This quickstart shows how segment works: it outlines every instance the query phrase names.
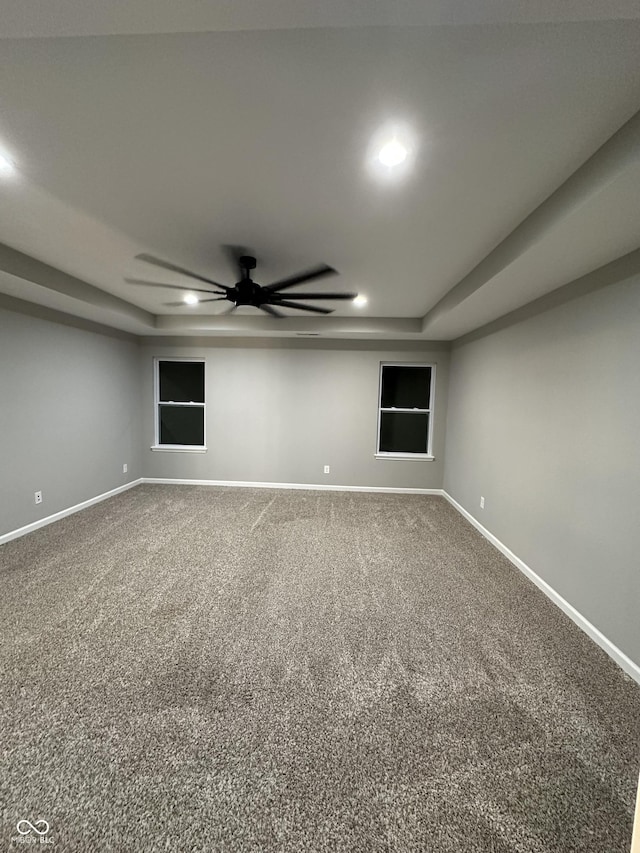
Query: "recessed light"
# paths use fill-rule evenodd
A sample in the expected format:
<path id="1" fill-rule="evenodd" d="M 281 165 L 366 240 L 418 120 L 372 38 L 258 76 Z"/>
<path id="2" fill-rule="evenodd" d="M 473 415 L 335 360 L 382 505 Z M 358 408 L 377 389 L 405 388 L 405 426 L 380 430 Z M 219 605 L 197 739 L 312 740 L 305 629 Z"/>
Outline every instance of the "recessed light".
<path id="1" fill-rule="evenodd" d="M 405 161 L 408 155 L 408 149 L 398 140 L 394 138 L 383 145 L 378 154 L 378 158 L 382 165 L 391 168 L 399 165 Z"/>
<path id="2" fill-rule="evenodd" d="M 196 295 L 189 293 L 187 293 L 183 298 L 185 303 L 189 305 L 194 305 L 198 303 L 199 301 L 198 297 Z"/>
<path id="3" fill-rule="evenodd" d="M 14 163 L 9 157 L 4 154 L 0 152 L 0 175 L 10 175 L 14 173 L 16 168 Z"/>
<path id="4" fill-rule="evenodd" d="M 401 184 L 406 177 L 410 174 L 415 163 L 418 147 L 418 139 L 415 130 L 408 123 L 401 121 L 392 121 L 380 126 L 371 136 L 367 150 L 366 159 L 366 167 L 372 177 L 385 184 Z"/>
<path id="5" fill-rule="evenodd" d="M 357 295 L 353 300 L 353 302 L 354 306 L 358 307 L 362 307 L 366 305 L 368 301 L 367 297 L 363 295 Z"/>

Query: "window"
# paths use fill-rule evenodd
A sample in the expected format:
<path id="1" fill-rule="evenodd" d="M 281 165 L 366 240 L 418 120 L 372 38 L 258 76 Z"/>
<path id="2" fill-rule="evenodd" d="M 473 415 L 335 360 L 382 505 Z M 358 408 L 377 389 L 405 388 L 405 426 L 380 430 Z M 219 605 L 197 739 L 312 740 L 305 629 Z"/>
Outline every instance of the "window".
<path id="1" fill-rule="evenodd" d="M 432 410 L 434 393 L 435 365 L 401 364 L 383 364 L 380 369 L 380 383 L 377 455 L 382 457 L 409 458 L 432 458 Z"/>
<path id="2" fill-rule="evenodd" d="M 188 450 L 205 450 L 205 365 L 203 360 L 185 359 L 159 359 L 155 359 L 155 444 L 153 449 Z"/>

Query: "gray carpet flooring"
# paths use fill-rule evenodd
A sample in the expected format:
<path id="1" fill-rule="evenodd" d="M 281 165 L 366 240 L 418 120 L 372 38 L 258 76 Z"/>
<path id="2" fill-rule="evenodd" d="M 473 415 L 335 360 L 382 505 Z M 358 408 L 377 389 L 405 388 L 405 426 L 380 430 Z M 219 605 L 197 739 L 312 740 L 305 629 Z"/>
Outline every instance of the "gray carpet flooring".
<path id="1" fill-rule="evenodd" d="M 640 751 L 640 688 L 445 502 L 439 497 L 143 485 L 0 548 L 1 687 L 0 849 L 18 850 L 18 820 L 48 820 L 54 851 L 296 851 L 398 851 L 524 853 L 628 853 Z"/>

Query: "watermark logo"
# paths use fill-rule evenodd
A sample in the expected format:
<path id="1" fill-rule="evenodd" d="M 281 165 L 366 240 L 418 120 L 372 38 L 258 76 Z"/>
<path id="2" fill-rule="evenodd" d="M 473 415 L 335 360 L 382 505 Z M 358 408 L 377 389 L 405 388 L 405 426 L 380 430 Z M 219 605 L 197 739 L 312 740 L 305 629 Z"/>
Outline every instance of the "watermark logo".
<path id="1" fill-rule="evenodd" d="M 33 824 L 29 821 L 24 819 L 19 821 L 16 827 L 18 832 L 22 835 L 26 835 L 33 832 L 40 836 L 46 835 L 50 829 L 48 822 L 42 819 Z"/>
<path id="2" fill-rule="evenodd" d="M 11 842 L 17 844 L 53 844 L 53 838 L 48 836 L 50 829 L 50 824 L 45 819 L 39 819 L 34 822 L 26 819 L 22 819 L 17 822 L 16 828 L 19 835 L 12 837 Z"/>

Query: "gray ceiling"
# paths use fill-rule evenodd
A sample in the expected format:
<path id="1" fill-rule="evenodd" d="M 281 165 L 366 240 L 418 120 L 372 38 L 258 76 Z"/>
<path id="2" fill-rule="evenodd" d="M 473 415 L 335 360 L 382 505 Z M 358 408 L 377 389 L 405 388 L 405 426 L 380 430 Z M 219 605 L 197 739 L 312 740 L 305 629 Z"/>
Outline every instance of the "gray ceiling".
<path id="1" fill-rule="evenodd" d="M 31 17 L 27 5 L 0 1 L 0 148 L 16 161 L 17 175 L 0 179 L 0 292 L 141 334 L 289 334 L 316 330 L 327 336 L 450 339 L 470 332 L 640 247 L 640 118 L 640 19 L 638 3 L 564 3 L 560 14 L 553 4 L 484 2 L 412 3 L 237 3 L 225 14 L 185 2 L 182 29 L 169 3 L 97 4 L 52 0 L 49 17 Z M 180 276 L 157 272 L 134 257 L 148 251 L 228 284 L 233 280 L 222 246 L 241 243 L 253 250 L 259 261 L 256 279 L 264 283 L 324 261 L 341 273 L 321 288 L 361 291 L 370 299 L 365 309 L 342 303 L 331 317 L 270 319 L 249 308 L 232 317 L 216 317 L 209 306 L 170 308 L 168 290 L 133 288 L 125 275 L 183 284 Z M 399 180 L 383 180 L 368 165 L 379 130 L 396 121 L 410 128 L 415 154 L 411 169 Z"/>

